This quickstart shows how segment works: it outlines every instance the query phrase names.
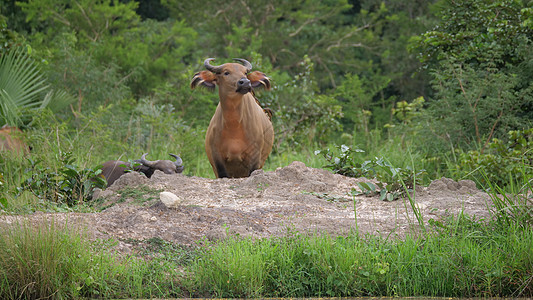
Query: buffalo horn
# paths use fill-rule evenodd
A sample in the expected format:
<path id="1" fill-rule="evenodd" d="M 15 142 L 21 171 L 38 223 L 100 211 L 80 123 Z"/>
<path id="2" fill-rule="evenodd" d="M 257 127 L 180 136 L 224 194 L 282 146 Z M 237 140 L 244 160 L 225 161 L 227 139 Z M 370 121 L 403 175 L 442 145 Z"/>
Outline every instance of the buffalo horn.
<path id="1" fill-rule="evenodd" d="M 176 159 L 177 160 L 173 163 L 177 166 L 175 167 L 181 167 L 183 163 L 182 159 L 178 156 L 174 154 L 170 153 L 168 154 Z"/>
<path id="2" fill-rule="evenodd" d="M 210 61 L 215 60 L 215 58 L 209 58 L 204 61 L 204 65 L 206 69 L 214 73 L 219 73 L 220 71 L 221 66 L 214 66 L 210 64 Z"/>
<path id="3" fill-rule="evenodd" d="M 247 72 L 246 70 L 247 73 L 251 71 L 252 69 L 252 64 L 248 61 L 244 59 L 238 58 L 234 58 L 233 60 L 241 62 L 246 68 Z"/>
<path id="4" fill-rule="evenodd" d="M 151 167 L 153 167 L 154 161 L 149 161 L 145 159 L 147 158 L 145 158 L 148 153 L 146 153 L 141 156 L 141 163 L 146 166 Z"/>

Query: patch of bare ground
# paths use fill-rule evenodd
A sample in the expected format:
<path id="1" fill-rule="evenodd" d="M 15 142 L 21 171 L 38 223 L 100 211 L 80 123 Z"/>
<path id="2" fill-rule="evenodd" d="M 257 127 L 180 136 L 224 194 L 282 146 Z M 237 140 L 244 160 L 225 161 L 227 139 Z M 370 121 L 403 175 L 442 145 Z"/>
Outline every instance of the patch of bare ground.
<path id="1" fill-rule="evenodd" d="M 295 161 L 288 166 L 272 171 L 257 170 L 249 178 L 233 179 L 211 179 L 187 176 L 180 174 L 168 175 L 158 171 L 149 179 L 138 173 L 130 173 L 123 176 L 107 189 L 97 194 L 103 211 L 90 213 L 38 213 L 22 216 L 0 216 L 0 227 L 12 224 L 23 218 L 33 222 L 52 219 L 61 224 L 86 228 L 93 238 L 113 238 L 120 241 L 118 247 L 128 253 L 134 245 L 128 242 L 158 238 L 174 243 L 189 245 L 203 239 L 214 240 L 223 239 L 229 234 L 261 238 L 286 235 L 288 231 L 304 233 L 327 233 L 331 235 L 345 234 L 356 229 L 354 209 L 355 204 L 359 234 L 375 234 L 392 237 L 401 237 L 408 233 L 416 233 L 418 223 L 408 200 L 402 199 L 390 202 L 382 201 L 377 197 L 358 196 L 354 198 L 350 193 L 358 181 L 368 181 L 364 178 L 352 178 L 330 173 L 326 170 L 306 167 L 304 163 Z M 477 189 L 474 182 L 466 180 L 457 182 L 446 178 L 434 181 L 427 187 L 422 187 L 415 193 L 415 200 L 425 223 L 430 219 L 440 219 L 452 214 L 464 213 L 480 219 L 489 217 L 490 198 L 487 194 Z M 178 204 L 170 208 L 161 202 L 159 193 L 164 191 L 173 193 L 179 197 Z"/>

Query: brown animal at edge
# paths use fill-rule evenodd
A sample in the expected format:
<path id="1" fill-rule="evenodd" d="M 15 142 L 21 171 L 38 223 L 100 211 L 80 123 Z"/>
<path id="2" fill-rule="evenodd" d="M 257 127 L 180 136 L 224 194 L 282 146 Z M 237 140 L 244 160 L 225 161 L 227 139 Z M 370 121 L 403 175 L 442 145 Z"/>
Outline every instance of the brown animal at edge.
<path id="1" fill-rule="evenodd" d="M 256 71 L 250 73 L 252 67 L 251 63 L 243 59 L 233 59 L 243 64 L 235 63 L 228 63 L 217 66 L 209 64 L 214 58 L 209 58 L 204 61 L 204 65 L 207 70 L 196 73 L 191 82 L 191 88 L 202 86 L 214 89 L 217 84 L 219 88 L 219 102 L 208 128 L 205 141 L 205 149 L 210 163 L 217 178 L 228 177 L 237 178 L 249 176 L 254 170 L 262 168 L 272 149 L 274 138 L 274 130 L 267 111 L 262 109 L 253 94 L 253 89 L 263 87 L 270 90 L 270 80 L 262 72 Z"/>
<path id="2" fill-rule="evenodd" d="M 23 133 L 19 128 L 11 126 L 5 125 L 0 128 L 0 152 L 5 151 L 14 151 L 20 154 L 29 154 L 30 149 L 22 139 L 21 137 Z"/>
<path id="3" fill-rule="evenodd" d="M 172 154 L 168 154 L 176 159 L 176 161 L 164 160 L 148 161 L 146 158 L 147 153 L 144 153 L 140 159 L 134 161 L 136 164 L 132 167 L 130 163 L 128 162 L 116 160 L 107 161 L 102 164 L 102 172 L 101 174 L 105 179 L 107 183 L 107 187 L 111 186 L 116 180 L 129 171 L 133 170 L 142 173 L 150 178 L 157 169 L 167 174 L 181 173 L 184 169 L 182 160 L 179 156 Z"/>

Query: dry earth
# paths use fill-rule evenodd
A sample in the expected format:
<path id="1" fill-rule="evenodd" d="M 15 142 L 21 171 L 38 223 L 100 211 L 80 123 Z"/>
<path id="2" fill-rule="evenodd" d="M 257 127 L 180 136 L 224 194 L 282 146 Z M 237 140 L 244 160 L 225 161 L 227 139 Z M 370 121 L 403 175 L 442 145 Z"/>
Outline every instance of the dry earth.
<path id="1" fill-rule="evenodd" d="M 29 218 L 31 223 L 50 218 L 57 222 L 86 228 L 93 238 L 113 238 L 119 240 L 118 247 L 127 253 L 135 242 L 157 237 L 175 243 L 190 245 L 201 239 L 217 240 L 232 234 L 248 237 L 265 237 L 286 235 L 288 231 L 319 233 L 327 232 L 331 235 L 344 234 L 356 228 L 353 201 L 350 190 L 357 187 L 356 182 L 368 180 L 361 178 L 351 178 L 331 173 L 325 170 L 306 167 L 303 162 L 294 162 L 288 166 L 267 172 L 258 169 L 249 178 L 235 179 L 210 179 L 180 175 L 167 175 L 158 171 L 149 179 L 138 173 L 129 173 L 117 180 L 113 186 L 99 193 L 100 205 L 107 208 L 100 212 L 88 213 L 37 213 L 26 216 L 0 216 L 0 227 L 15 223 L 21 218 Z M 455 181 L 443 178 L 417 191 L 415 199 L 425 222 L 463 212 L 481 219 L 489 216 L 489 196 L 476 188 L 473 181 Z M 382 201 L 377 197 L 356 196 L 357 227 L 360 233 L 369 233 L 395 237 L 400 237 L 418 228 L 416 219 L 408 202 L 400 199 L 392 202 Z M 172 192 L 180 198 L 179 204 L 169 208 L 158 199 L 161 191 Z"/>

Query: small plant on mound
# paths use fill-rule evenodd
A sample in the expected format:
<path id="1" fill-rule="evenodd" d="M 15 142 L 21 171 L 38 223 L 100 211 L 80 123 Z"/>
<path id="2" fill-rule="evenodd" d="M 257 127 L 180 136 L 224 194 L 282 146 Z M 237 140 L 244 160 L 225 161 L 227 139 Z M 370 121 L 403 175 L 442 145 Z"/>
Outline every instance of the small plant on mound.
<path id="1" fill-rule="evenodd" d="M 358 182 L 357 184 L 362 191 L 352 190 L 353 195 L 364 194 L 368 196 L 380 195 L 381 200 L 392 201 L 399 198 L 408 192 L 412 192 L 416 185 L 420 183 L 421 176 L 425 174 L 425 170 L 414 172 L 409 166 L 405 168 L 394 167 L 382 157 L 378 157 L 368 160 L 358 159 L 356 154 L 365 152 L 360 149 L 352 149 L 346 145 L 336 146 L 341 152 L 337 154 L 329 149 L 325 151 L 317 150 L 315 154 L 322 154 L 329 163 L 323 167 L 331 169 L 335 173 L 351 177 L 364 177 L 377 180 L 377 182 Z"/>
<path id="2" fill-rule="evenodd" d="M 59 161 L 60 166 L 55 169 L 48 167 L 42 166 L 40 161 L 35 161 L 29 158 L 30 168 L 26 169 L 26 173 L 30 176 L 23 181 L 21 186 L 18 188 L 19 192 L 29 191 L 42 201 L 51 201 L 61 204 L 65 204 L 70 207 L 81 203 L 86 200 L 91 200 L 92 192 L 96 187 L 101 188 L 105 188 L 106 182 L 100 173 L 100 169 L 83 168 L 75 165 L 74 160 L 71 153 L 60 153 Z"/>
<path id="3" fill-rule="evenodd" d="M 123 202 L 130 198 L 134 199 L 135 203 L 142 204 L 150 201 L 159 199 L 159 193 L 163 191 L 162 189 L 155 189 L 145 185 L 143 185 L 136 187 L 129 187 L 127 186 L 117 192 L 120 194 L 120 198 L 118 202 Z"/>

